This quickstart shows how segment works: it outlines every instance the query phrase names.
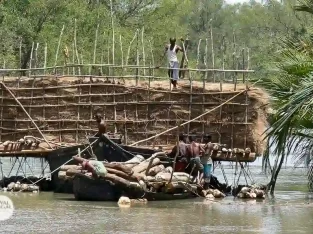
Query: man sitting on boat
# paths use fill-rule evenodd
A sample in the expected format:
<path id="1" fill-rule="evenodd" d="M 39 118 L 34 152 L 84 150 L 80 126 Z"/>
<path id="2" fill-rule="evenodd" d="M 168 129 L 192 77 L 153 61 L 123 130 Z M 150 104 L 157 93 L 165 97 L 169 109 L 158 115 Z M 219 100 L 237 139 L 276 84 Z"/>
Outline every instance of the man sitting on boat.
<path id="1" fill-rule="evenodd" d="M 187 143 L 187 136 L 183 134 L 180 134 L 179 136 L 178 153 L 174 170 L 176 172 L 184 172 L 188 164 L 187 151 L 188 146 Z M 172 150 L 170 154 L 168 154 L 168 156 L 174 159 L 176 157 L 177 151 L 177 144 Z"/>

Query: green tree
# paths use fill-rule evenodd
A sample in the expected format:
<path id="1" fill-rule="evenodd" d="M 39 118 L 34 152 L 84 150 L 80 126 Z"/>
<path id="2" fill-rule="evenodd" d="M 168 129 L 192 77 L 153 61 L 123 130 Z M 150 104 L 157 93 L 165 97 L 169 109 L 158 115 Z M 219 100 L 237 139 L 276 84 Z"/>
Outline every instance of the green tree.
<path id="1" fill-rule="evenodd" d="M 293 154 L 296 165 L 303 163 L 308 166 L 309 187 L 312 188 L 313 182 L 313 169 L 311 161 L 313 146 L 313 117 L 312 119 L 313 107 L 312 97 L 313 91 L 313 78 L 312 74 L 313 68 L 313 34 L 309 29 L 307 34 L 295 36 L 294 32 L 290 32 L 292 36 L 282 40 L 282 49 L 276 57 L 278 70 L 277 75 L 266 78 L 262 80 L 262 85 L 271 93 L 273 109 L 278 110 L 273 115 L 271 119 L 271 127 L 267 130 L 267 135 L 271 140 L 271 145 L 274 149 L 274 154 L 276 155 L 276 159 L 272 169 L 272 175 L 271 180 L 268 186 L 272 194 L 273 194 L 279 172 L 283 163 L 290 154 Z M 304 0 L 294 7 L 294 10 L 313 14 L 313 0 Z M 268 164 L 269 155 L 266 154 L 264 163 L 265 169 Z"/>

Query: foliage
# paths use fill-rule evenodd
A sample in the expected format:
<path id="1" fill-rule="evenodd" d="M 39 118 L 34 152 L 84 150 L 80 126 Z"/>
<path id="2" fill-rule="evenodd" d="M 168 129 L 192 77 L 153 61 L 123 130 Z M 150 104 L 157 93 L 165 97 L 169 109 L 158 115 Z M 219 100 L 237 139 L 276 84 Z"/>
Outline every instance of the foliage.
<path id="1" fill-rule="evenodd" d="M 196 59 L 199 66 L 212 66 L 211 51 L 205 56 L 205 38 L 210 43 L 210 30 L 213 30 L 215 57 L 215 66 L 220 68 L 224 57 L 226 67 L 231 68 L 236 67 L 243 68 L 242 54 L 248 52 L 241 49 L 250 47 L 250 67 L 258 71 L 257 76 L 264 76 L 268 67 L 270 54 L 279 49 L 277 45 L 277 39 L 288 33 L 295 35 L 303 33 L 303 24 L 310 24 L 310 18 L 294 14 L 291 6 L 295 0 L 287 0 L 282 3 L 275 1 L 268 1 L 262 4 L 255 1 L 247 3 L 230 5 L 221 0 L 112 0 L 113 5 L 115 36 L 115 63 L 121 63 L 122 52 L 126 58 L 129 44 L 138 28 L 140 30 L 144 29 L 144 44 L 146 48 L 146 63 L 152 63 L 151 46 L 153 50 L 156 64 L 159 60 L 165 44 L 170 36 L 184 37 L 188 34 L 191 41 L 191 45 L 188 55 L 191 64 L 196 64 Z M 61 30 L 64 24 L 65 29 L 62 37 L 60 51 L 67 46 L 71 60 L 77 62 L 92 63 L 93 59 L 95 36 L 98 23 L 99 25 L 96 58 L 97 63 L 111 61 L 113 48 L 110 12 L 110 0 L 79 0 L 75 1 L 67 0 L 11 0 L 0 2 L 0 44 L 2 49 L 0 53 L 0 67 L 14 68 L 18 67 L 27 68 L 30 64 L 32 47 L 38 47 L 37 58 L 33 66 L 44 66 L 44 48 L 47 44 L 47 66 L 53 66 L 55 62 L 55 56 Z M 129 63 L 136 63 L 136 53 L 133 53 L 137 44 L 135 39 L 130 52 Z M 75 18 L 76 22 L 77 44 L 78 56 L 75 56 L 74 40 Z M 198 39 L 202 39 L 200 46 L 202 52 L 197 56 Z M 57 62 L 60 66 L 65 62 L 63 56 L 59 56 Z M 144 60 L 141 49 L 139 55 L 140 63 Z M 120 50 L 120 37 L 123 46 Z"/>
<path id="2" fill-rule="evenodd" d="M 279 172 L 284 161 L 288 155 L 293 154 L 293 158 L 296 166 L 302 164 L 307 165 L 309 169 L 308 174 L 310 187 L 312 190 L 313 169 L 311 161 L 313 150 L 313 103 L 312 99 L 313 93 L 313 65 L 312 61 L 313 57 L 313 35 L 309 27 L 306 34 L 281 40 L 282 48 L 276 56 L 278 62 L 277 64 L 279 71 L 278 75 L 274 77 L 267 77 L 262 80 L 262 85 L 271 93 L 273 109 L 277 110 L 271 119 L 271 126 L 266 133 L 271 139 L 271 144 L 274 149 L 274 153 L 277 157 L 272 170 L 272 178 L 269 184 L 269 189 L 274 192 L 276 182 Z M 313 0 L 305 0 L 295 7 L 295 11 L 302 11 L 313 14 Z M 268 154 L 264 161 L 266 162 L 268 158 Z"/>

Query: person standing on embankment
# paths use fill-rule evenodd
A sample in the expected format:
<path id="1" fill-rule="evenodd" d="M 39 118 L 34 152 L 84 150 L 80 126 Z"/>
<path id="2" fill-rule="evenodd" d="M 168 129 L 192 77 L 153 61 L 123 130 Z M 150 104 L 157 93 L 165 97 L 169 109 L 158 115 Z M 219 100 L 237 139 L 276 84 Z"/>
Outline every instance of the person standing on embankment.
<path id="1" fill-rule="evenodd" d="M 170 38 L 170 44 L 168 45 L 166 45 L 164 54 L 161 61 L 164 59 L 165 55 L 167 55 L 169 66 L 168 75 L 171 81 L 171 91 L 172 89 L 172 84 L 175 90 L 177 87 L 177 82 L 179 78 L 179 62 L 177 57 L 177 53 L 180 51 L 183 52 L 183 50 L 180 46 L 176 45 L 176 38 Z M 161 66 L 157 66 L 158 69 Z"/>

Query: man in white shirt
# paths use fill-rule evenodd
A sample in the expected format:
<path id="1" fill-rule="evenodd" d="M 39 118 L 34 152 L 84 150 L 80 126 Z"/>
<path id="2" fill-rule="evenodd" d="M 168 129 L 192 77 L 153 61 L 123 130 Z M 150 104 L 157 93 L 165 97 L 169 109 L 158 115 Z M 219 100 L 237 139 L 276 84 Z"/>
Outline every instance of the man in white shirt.
<path id="1" fill-rule="evenodd" d="M 167 55 L 169 66 L 168 75 L 171 80 L 171 83 L 175 90 L 177 87 L 177 82 L 179 78 L 179 64 L 177 56 L 177 54 L 179 51 L 183 52 L 183 50 L 180 46 L 176 45 L 176 38 L 170 38 L 170 44 L 166 45 L 164 55 L 162 59 L 162 61 L 166 54 Z"/>

